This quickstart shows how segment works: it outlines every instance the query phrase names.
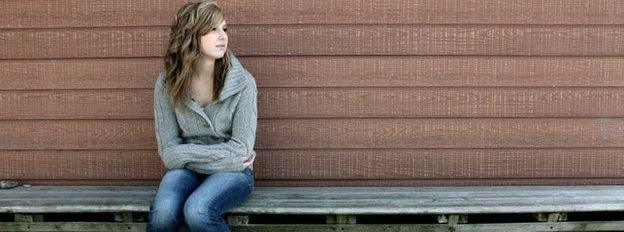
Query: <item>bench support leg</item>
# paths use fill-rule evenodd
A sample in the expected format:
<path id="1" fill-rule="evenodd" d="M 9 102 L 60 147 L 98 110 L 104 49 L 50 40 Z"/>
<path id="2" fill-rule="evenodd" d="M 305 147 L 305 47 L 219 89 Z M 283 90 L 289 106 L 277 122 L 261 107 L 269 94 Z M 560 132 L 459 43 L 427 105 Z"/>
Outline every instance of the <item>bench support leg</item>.
<path id="1" fill-rule="evenodd" d="M 563 212 L 556 212 L 552 213 L 537 213 L 533 214 L 534 218 L 539 221 L 543 222 L 547 221 L 548 222 L 552 222 L 567 221 L 567 213 Z"/>
<path id="2" fill-rule="evenodd" d="M 467 215 L 463 214 L 455 214 L 447 215 L 449 216 L 442 214 L 444 215 L 438 215 L 437 217 L 438 223 L 444 224 L 455 225 L 461 223 L 467 223 L 468 221 Z"/>
<path id="3" fill-rule="evenodd" d="M 16 222 L 43 222 L 43 215 L 41 214 L 14 214 L 15 223 Z"/>
<path id="4" fill-rule="evenodd" d="M 249 224 L 249 216 L 247 215 L 229 215 L 227 218 L 228 224 L 234 226 L 242 225 L 246 225 Z"/>
<path id="5" fill-rule="evenodd" d="M 133 213 L 131 212 L 119 212 L 114 214 L 114 220 L 118 222 L 132 222 L 134 221 L 133 217 Z"/>
<path id="6" fill-rule="evenodd" d="M 327 215 L 326 219 L 326 223 L 331 224 L 356 224 L 356 216 L 354 215 Z"/>

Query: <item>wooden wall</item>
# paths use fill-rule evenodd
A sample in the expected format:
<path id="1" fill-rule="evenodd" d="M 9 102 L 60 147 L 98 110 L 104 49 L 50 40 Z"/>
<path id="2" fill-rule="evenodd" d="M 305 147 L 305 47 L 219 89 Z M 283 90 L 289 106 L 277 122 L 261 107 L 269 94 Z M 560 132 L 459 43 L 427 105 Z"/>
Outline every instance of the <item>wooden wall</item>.
<path id="1" fill-rule="evenodd" d="M 468 1 L 416 0 L 377 1 L 373 0 L 282 1 L 278 0 L 221 0 L 230 29 L 230 46 L 256 79 L 259 87 L 256 174 L 257 186 L 442 186 L 465 185 L 563 185 L 624 184 L 624 1 L 562 0 L 541 1 L 481 0 Z M 104 185 L 157 185 L 164 169 L 156 151 L 153 123 L 153 86 L 168 40 L 168 30 L 176 10 L 185 1 L 137 0 L 132 1 L 84 0 L 2 0 L 0 7 L 0 179 L 17 179 L 30 184 Z"/>

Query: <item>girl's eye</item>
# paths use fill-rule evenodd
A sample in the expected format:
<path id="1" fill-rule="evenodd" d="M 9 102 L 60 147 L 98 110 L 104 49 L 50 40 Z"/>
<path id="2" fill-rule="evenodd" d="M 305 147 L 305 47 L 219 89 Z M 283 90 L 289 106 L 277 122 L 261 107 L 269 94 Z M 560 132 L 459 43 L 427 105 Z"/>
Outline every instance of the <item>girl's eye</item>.
<path id="1" fill-rule="evenodd" d="M 225 31 L 223 32 L 227 32 L 227 28 L 222 29 Z"/>

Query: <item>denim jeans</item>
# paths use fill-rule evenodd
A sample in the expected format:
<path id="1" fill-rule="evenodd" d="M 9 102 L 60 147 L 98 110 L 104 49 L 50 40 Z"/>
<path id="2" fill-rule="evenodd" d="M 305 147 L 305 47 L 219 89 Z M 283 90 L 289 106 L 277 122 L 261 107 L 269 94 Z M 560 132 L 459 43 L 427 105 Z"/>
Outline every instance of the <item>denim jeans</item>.
<path id="1" fill-rule="evenodd" d="M 254 189 L 254 173 L 247 167 L 243 172 L 222 172 L 205 175 L 186 169 L 176 169 L 168 170 L 164 175 L 159 186 L 154 200 L 150 206 L 150 211 L 148 215 L 147 231 L 179 231 L 184 221 L 192 232 L 199 231 L 230 231 L 227 223 L 221 215 L 228 210 L 244 202 Z"/>

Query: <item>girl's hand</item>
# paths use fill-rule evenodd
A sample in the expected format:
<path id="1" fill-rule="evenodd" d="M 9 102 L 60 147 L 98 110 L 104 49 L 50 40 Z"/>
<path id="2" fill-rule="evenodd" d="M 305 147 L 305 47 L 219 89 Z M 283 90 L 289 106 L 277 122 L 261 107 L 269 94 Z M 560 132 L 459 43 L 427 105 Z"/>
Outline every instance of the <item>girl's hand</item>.
<path id="1" fill-rule="evenodd" d="M 248 167 L 253 164 L 253 163 L 255 159 L 256 154 L 254 150 L 252 154 L 252 155 L 248 160 L 244 162 L 244 167 Z"/>

